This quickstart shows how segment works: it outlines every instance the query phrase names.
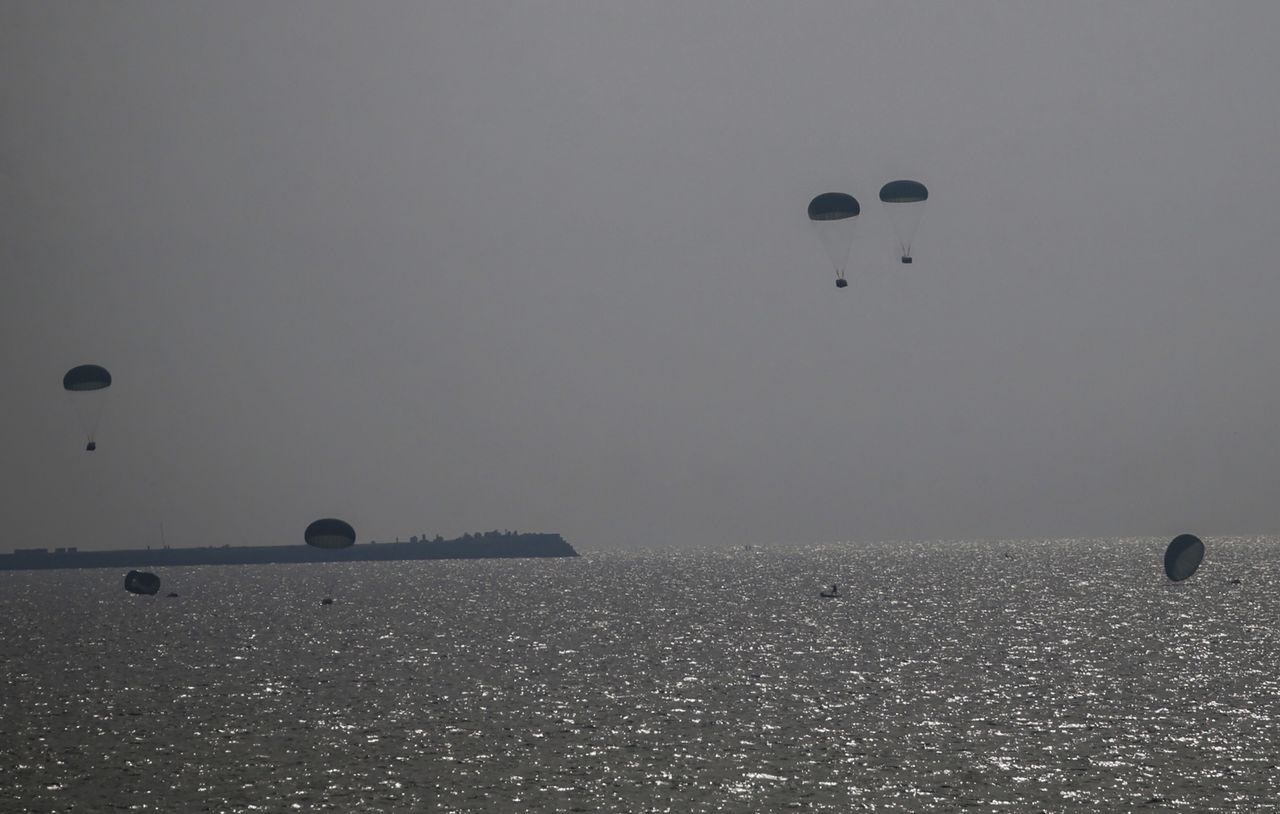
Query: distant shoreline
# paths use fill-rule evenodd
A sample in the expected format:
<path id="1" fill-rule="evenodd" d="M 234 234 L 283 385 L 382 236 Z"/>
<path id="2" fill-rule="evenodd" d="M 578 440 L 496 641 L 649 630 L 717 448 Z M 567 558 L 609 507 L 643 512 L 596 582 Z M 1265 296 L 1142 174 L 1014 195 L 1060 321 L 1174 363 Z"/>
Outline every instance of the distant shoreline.
<path id="1" fill-rule="evenodd" d="M 80 568 L 182 566 L 293 563 L 515 558 L 575 557 L 579 554 L 558 534 L 503 532 L 488 532 L 447 540 L 358 544 L 341 550 L 323 550 L 301 543 L 283 546 L 236 546 L 185 548 L 154 548 L 102 551 L 80 551 L 76 548 L 34 549 L 17 549 L 11 554 L 0 554 L 0 570 L 34 570 Z"/>

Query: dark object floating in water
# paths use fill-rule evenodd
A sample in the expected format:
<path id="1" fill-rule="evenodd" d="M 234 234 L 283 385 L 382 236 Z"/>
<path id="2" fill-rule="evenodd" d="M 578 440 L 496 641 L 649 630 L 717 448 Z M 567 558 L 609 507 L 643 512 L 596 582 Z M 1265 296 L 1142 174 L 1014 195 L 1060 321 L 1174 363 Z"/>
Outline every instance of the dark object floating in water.
<path id="1" fill-rule="evenodd" d="M 356 535 L 352 526 L 343 520 L 332 518 L 324 518 L 312 522 L 306 529 L 304 533 L 304 539 L 307 544 L 316 548 L 333 550 L 347 548 L 354 544 Z"/>
<path id="2" fill-rule="evenodd" d="M 824 591 L 820 592 L 820 598 L 840 598 L 837 584 L 832 584 L 830 591 Z"/>
<path id="3" fill-rule="evenodd" d="M 1230 584 L 1235 585 L 1239 585 L 1243 582 L 1238 578 L 1234 578 L 1230 580 Z"/>
<path id="4" fill-rule="evenodd" d="M 333 604 L 333 599 L 329 597 L 324 597 L 321 602 L 322 605 L 329 605 Z"/>
<path id="5" fill-rule="evenodd" d="M 847 287 L 848 283 L 846 279 L 842 278 L 836 279 L 836 287 L 841 288 Z"/>
<path id="6" fill-rule="evenodd" d="M 1194 574 L 1200 565 L 1203 558 L 1205 549 L 1202 541 L 1196 536 L 1189 534 L 1180 534 L 1172 540 L 1166 550 L 1164 557 L 1164 567 L 1167 577 L 1174 582 L 1182 581 Z"/>
<path id="7" fill-rule="evenodd" d="M 96 442 L 91 441 L 86 444 L 86 451 L 96 451 Z"/>
<path id="8" fill-rule="evenodd" d="M 175 592 L 171 592 L 167 594 L 168 599 L 169 598 L 176 598 L 180 595 L 179 594 Z"/>
<path id="9" fill-rule="evenodd" d="M 160 585 L 160 578 L 153 573 L 131 570 L 125 577 L 125 589 L 131 593 L 142 595 L 153 595 L 158 592 Z"/>

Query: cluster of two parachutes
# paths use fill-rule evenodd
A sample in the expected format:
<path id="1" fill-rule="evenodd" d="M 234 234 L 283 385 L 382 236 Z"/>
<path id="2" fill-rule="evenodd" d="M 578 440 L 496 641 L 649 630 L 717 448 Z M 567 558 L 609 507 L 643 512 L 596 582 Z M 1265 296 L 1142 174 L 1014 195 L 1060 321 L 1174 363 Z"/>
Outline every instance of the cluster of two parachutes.
<path id="1" fill-rule="evenodd" d="M 860 203 L 851 195 L 839 192 L 827 192 L 814 197 L 808 207 L 808 217 L 815 227 L 835 271 L 837 288 L 847 286 L 845 273 L 853 243 L 855 227 L 861 212 Z M 911 251 L 912 240 L 918 227 L 923 206 L 929 194 L 924 184 L 913 180 L 896 180 L 885 184 L 878 194 L 898 240 L 902 263 L 909 264 L 913 262 Z"/>
<path id="2" fill-rule="evenodd" d="M 94 364 L 84 364 L 73 367 L 63 375 L 63 389 L 69 396 L 79 416 L 86 439 L 85 451 L 94 452 L 97 447 L 95 436 L 112 382 L 112 375 L 105 367 Z M 308 545 L 322 549 L 342 549 L 354 544 L 356 537 L 354 529 L 345 521 L 334 518 L 323 518 L 310 524 L 304 532 L 304 539 Z"/>

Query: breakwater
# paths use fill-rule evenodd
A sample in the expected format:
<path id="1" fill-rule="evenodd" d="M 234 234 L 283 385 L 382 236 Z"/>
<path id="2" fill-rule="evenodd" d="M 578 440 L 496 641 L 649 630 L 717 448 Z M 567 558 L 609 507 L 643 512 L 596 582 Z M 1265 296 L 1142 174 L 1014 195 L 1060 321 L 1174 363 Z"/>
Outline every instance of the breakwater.
<path id="1" fill-rule="evenodd" d="M 384 561 L 409 560 L 574 557 L 579 555 L 560 534 L 489 532 L 447 540 L 441 539 L 406 542 L 356 544 L 346 549 L 334 550 L 319 549 L 301 543 L 281 546 L 243 546 L 155 548 L 97 551 L 82 551 L 75 548 L 53 548 L 17 549 L 11 554 L 0 554 L 0 570 L 115 567 L 139 567 L 284 563 Z"/>

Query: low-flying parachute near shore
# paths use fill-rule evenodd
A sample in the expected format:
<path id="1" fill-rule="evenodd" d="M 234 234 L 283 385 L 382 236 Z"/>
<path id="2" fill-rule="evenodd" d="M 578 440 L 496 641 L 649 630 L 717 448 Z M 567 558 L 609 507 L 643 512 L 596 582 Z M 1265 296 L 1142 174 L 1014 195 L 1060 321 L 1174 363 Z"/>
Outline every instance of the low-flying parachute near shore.
<path id="1" fill-rule="evenodd" d="M 105 368 L 98 365 L 87 364 L 74 367 L 65 373 L 63 379 L 63 388 L 70 396 L 78 415 L 87 440 L 86 451 L 94 451 L 96 447 L 95 435 L 106 400 L 106 390 L 112 385 L 112 376 Z"/>
<path id="2" fill-rule="evenodd" d="M 126 576 L 125 581 L 125 588 L 128 592 L 141 595 L 153 595 L 158 592 L 160 585 L 160 578 L 153 573 L 130 570 Z"/>
<path id="3" fill-rule="evenodd" d="M 854 197 L 843 193 L 830 192 L 818 195 L 808 205 L 808 216 L 818 232 L 824 248 L 836 271 L 837 287 L 846 287 L 845 271 L 852 245 L 857 217 L 860 213 L 860 205 Z"/>
<path id="4" fill-rule="evenodd" d="M 354 544 L 356 535 L 352 526 L 344 521 L 336 518 L 323 518 L 313 522 L 305 529 L 304 538 L 307 544 L 317 548 L 331 550 L 347 548 Z"/>
<path id="5" fill-rule="evenodd" d="M 880 191 L 880 199 L 884 204 L 892 226 L 899 241 L 901 253 L 901 263 L 912 264 L 911 246 L 915 233 L 918 228 L 924 203 L 928 198 L 928 190 L 922 183 L 911 180 L 897 180 L 885 184 Z"/>
<path id="6" fill-rule="evenodd" d="M 1164 567 L 1166 575 L 1171 581 L 1178 582 L 1186 579 L 1196 572 L 1203 558 L 1205 549 L 1201 540 L 1196 536 L 1189 534 L 1181 534 L 1174 538 L 1167 547 L 1164 557 Z"/>

